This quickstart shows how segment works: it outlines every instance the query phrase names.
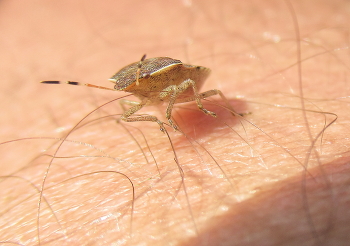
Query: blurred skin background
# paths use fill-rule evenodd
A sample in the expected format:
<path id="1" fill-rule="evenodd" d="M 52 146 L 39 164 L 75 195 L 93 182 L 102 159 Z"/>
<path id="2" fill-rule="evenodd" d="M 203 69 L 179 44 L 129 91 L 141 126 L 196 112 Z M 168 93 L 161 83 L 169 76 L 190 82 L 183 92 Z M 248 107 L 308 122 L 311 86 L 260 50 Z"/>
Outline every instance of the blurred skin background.
<path id="1" fill-rule="evenodd" d="M 349 40 L 349 1 L 343 1 L 194 1 L 136 1 L 70 1 L 0 2 L 1 104 L 1 197 L 0 242 L 30 245 L 46 244 L 99 245 L 168 245 L 346 245 L 349 239 L 349 200 L 348 108 Z M 102 104 L 125 95 L 125 93 L 62 85 L 58 86 L 39 84 L 40 80 L 73 80 L 109 87 L 113 86 L 107 79 L 125 65 L 139 60 L 145 52 L 148 57 L 169 56 L 187 63 L 209 67 L 213 70 L 202 91 L 215 88 L 222 90 L 236 111 L 249 114 L 234 119 L 226 110 L 215 105 L 220 99 L 212 99 L 207 108 L 218 113 L 218 118 L 214 119 L 195 110 L 194 103 L 179 107 L 174 114 L 175 119 L 188 137 L 169 129 L 169 135 L 174 147 L 155 123 L 134 122 L 118 125 L 115 120 L 121 112 L 118 101 L 110 103 L 88 117 L 80 128 L 71 133 L 55 156 L 49 169 L 38 215 L 39 194 L 46 171 L 59 142 L 82 118 Z M 164 107 L 149 107 L 142 112 L 163 117 Z M 186 176 L 183 183 L 174 158 L 174 151 Z M 131 180 L 136 194 L 133 199 Z M 95 119 L 99 119 L 89 124 L 83 124 Z"/>

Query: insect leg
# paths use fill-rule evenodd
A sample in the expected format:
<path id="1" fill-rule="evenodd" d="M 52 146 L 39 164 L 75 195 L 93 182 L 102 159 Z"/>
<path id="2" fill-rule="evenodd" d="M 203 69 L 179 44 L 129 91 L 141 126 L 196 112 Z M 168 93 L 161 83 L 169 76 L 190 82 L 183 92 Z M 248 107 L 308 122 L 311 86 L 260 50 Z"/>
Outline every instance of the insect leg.
<path id="1" fill-rule="evenodd" d="M 193 100 L 191 101 L 196 101 L 198 108 L 206 114 L 216 117 L 216 114 L 204 108 L 201 102 L 201 98 L 205 98 L 199 94 L 197 89 L 196 84 L 193 80 L 189 79 L 187 79 L 179 85 L 178 86 L 174 85 L 172 85 L 166 88 L 164 92 L 160 93 L 160 98 L 170 97 L 169 99 L 169 103 L 166 112 L 166 117 L 171 125 L 172 125 L 174 129 L 177 129 L 177 126 L 175 125 L 171 119 L 171 114 L 173 107 L 174 103 L 176 102 L 179 95 L 185 91 L 190 87 L 192 87 L 194 95 L 193 97 L 189 97 Z"/>
<path id="2" fill-rule="evenodd" d="M 124 112 L 127 110 L 125 106 L 126 105 L 132 106 L 139 105 L 140 103 L 136 101 L 132 101 L 124 99 L 121 99 L 119 102 Z"/>
<path id="3" fill-rule="evenodd" d="M 216 95 L 220 95 L 220 96 L 225 103 L 227 108 L 230 110 L 233 115 L 238 114 L 232 107 L 227 99 L 221 91 L 217 89 L 213 89 L 199 94 L 200 99 L 208 98 L 209 97 Z M 183 103 L 197 100 L 195 96 L 190 96 L 192 97 L 189 97 L 178 99 L 174 102 L 177 103 Z M 240 113 L 239 115 L 241 115 Z"/>
<path id="4" fill-rule="evenodd" d="M 146 105 L 144 103 L 134 102 L 126 100 L 123 102 L 121 102 L 122 107 L 124 108 L 123 104 L 133 105 L 135 105 L 130 108 L 124 111 L 124 112 L 120 119 L 126 122 L 145 121 L 157 122 L 159 124 L 160 128 L 160 130 L 164 132 L 165 130 L 163 124 L 157 117 L 149 115 L 131 116 L 143 107 Z"/>

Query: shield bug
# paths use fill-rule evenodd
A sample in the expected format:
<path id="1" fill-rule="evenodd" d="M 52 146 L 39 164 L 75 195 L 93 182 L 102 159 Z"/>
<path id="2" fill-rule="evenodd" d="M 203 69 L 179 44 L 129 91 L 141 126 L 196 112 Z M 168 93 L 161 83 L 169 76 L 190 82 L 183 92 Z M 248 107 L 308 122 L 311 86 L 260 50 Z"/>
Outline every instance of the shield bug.
<path id="1" fill-rule="evenodd" d="M 174 104 L 195 101 L 199 109 L 206 114 L 216 118 L 216 114 L 204 108 L 201 99 L 216 95 L 220 95 L 227 105 L 230 110 L 234 112 L 224 95 L 220 90 L 214 89 L 201 93 L 198 92 L 209 75 L 211 70 L 207 67 L 184 64 L 179 60 L 166 57 L 159 57 L 146 59 L 146 54 L 139 61 L 126 66 L 112 76 L 109 80 L 115 84 L 114 89 L 90 84 L 80 84 L 79 82 L 67 81 L 66 83 L 73 85 L 83 85 L 101 89 L 123 91 L 131 93 L 140 99 L 140 102 L 133 101 L 122 99 L 120 103 L 124 111 L 120 119 L 127 122 L 142 121 L 150 121 L 158 123 L 161 131 L 165 131 L 163 124 L 157 117 L 150 115 L 133 115 L 138 111 L 145 106 L 152 105 L 159 105 L 165 102 L 168 103 L 165 114 L 165 116 L 171 126 L 176 130 L 178 129 L 177 125 L 171 119 L 172 110 Z M 57 81 L 43 81 L 40 83 L 53 84 L 60 84 L 63 82 Z M 124 106 L 131 106 L 128 109 Z"/>

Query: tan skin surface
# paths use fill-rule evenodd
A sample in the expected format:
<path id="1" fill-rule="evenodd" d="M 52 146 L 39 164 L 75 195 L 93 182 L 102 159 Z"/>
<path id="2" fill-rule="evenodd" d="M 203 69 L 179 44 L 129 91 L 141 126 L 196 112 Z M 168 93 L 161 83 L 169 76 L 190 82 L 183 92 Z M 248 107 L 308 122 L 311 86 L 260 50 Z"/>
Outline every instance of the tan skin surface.
<path id="1" fill-rule="evenodd" d="M 20 245 L 39 245 L 38 234 L 42 245 L 110 245 L 115 242 L 124 245 L 273 245 L 345 245 L 349 240 L 349 182 L 348 127 L 349 63 L 349 3 L 345 1 L 290 1 L 295 9 L 300 32 L 301 56 L 298 63 L 297 35 L 290 8 L 284 1 L 197 1 L 134 1 L 109 1 L 95 5 L 77 1 L 38 1 L 34 3 L 0 2 L 1 55 L 1 141 L 30 137 L 30 139 L 0 145 L 3 161 L 0 166 L 3 177 L 1 184 L 0 241 Z M 224 109 L 206 102 L 208 109 L 218 113 L 217 120 L 195 110 L 195 103 L 184 105 L 174 113 L 176 122 L 189 137 L 193 145 L 180 133 L 167 128 L 185 178 L 183 183 L 169 140 L 156 123 L 133 122 L 117 125 L 113 117 L 103 118 L 72 132 L 55 155 L 68 158 L 51 158 L 58 146 L 56 138 L 63 138 L 82 118 L 102 104 L 125 95 L 121 92 L 106 91 L 89 88 L 38 84 L 42 80 L 71 80 L 113 87 L 107 79 L 120 68 L 141 58 L 145 52 L 150 57 L 169 56 L 187 63 L 209 67 L 213 71 L 202 90 L 221 89 L 238 112 L 252 112 L 243 118 L 234 118 Z M 116 100 L 90 115 L 83 123 L 109 115 L 122 113 Z M 162 117 L 165 108 L 149 107 L 142 112 Z M 142 130 L 158 165 L 158 171 L 142 136 L 137 129 Z M 337 121 L 319 135 L 336 116 L 325 112 L 338 115 Z M 132 199 L 131 184 L 127 177 L 132 181 L 136 196 Z M 47 171 L 43 194 L 39 195 Z M 302 103 L 313 112 L 305 112 Z M 38 203 L 41 196 L 40 210 L 38 219 Z M 304 100 L 300 100 L 302 87 Z M 130 134 L 140 143 L 140 148 Z M 33 137 L 48 137 L 40 140 Z M 214 103 L 224 103 L 218 99 Z M 123 126 L 130 130 L 129 135 Z"/>

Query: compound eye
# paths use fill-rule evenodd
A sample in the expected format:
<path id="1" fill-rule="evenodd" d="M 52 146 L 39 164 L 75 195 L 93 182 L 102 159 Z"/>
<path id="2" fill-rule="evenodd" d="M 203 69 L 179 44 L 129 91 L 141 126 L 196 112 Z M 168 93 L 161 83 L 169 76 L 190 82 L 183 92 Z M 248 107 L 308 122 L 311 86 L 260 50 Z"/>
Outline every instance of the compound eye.
<path id="1" fill-rule="evenodd" d="M 142 74 L 142 78 L 148 79 L 150 76 L 150 74 L 148 73 L 144 73 L 146 74 Z"/>

